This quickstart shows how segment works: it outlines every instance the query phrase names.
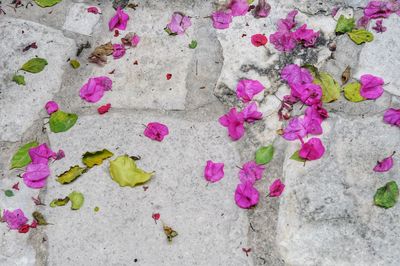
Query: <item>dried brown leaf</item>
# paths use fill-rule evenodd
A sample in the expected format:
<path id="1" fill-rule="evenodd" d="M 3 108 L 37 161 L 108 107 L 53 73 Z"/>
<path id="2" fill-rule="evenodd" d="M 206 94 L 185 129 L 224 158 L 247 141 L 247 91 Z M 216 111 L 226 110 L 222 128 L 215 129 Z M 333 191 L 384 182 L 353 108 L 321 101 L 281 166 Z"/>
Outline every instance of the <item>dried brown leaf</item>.
<path id="1" fill-rule="evenodd" d="M 91 54 L 88 59 L 89 59 L 89 62 L 95 63 L 99 65 L 103 65 L 107 63 L 107 56 L 112 55 L 113 51 L 113 47 L 111 42 L 108 42 L 108 43 L 101 45 L 95 48 L 95 49 Z"/>
<path id="2" fill-rule="evenodd" d="M 343 85 L 349 81 L 351 74 L 351 67 L 349 66 L 348 65 L 342 74 L 341 79 Z"/>

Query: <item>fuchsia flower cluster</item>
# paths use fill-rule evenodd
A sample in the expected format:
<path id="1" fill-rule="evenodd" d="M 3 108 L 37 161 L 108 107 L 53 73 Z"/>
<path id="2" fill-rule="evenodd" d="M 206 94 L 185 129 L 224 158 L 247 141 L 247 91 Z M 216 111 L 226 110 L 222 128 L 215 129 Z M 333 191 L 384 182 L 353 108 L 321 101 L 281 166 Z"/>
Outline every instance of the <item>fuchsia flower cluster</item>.
<path id="1" fill-rule="evenodd" d="M 166 29 L 170 34 L 175 35 L 180 35 L 184 34 L 187 29 L 192 25 L 190 17 L 183 14 L 184 13 L 178 12 L 174 12 L 171 17 L 171 21 L 167 24 Z"/>
<path id="2" fill-rule="evenodd" d="M 395 14 L 400 15 L 400 1 L 370 1 L 364 9 L 364 13 L 362 17 L 357 21 L 357 26 L 366 28 L 371 20 L 377 20 L 375 26 L 372 28 L 377 32 L 382 32 L 386 31 L 386 27 L 383 26 L 383 19 L 387 18 L 392 14 L 397 13 Z"/>
<path id="3" fill-rule="evenodd" d="M 293 32 L 297 24 L 295 18 L 299 11 L 294 10 L 289 13 L 285 19 L 280 19 L 277 24 L 277 31 L 270 36 L 270 41 L 278 51 L 285 52 L 289 52 L 296 48 L 299 43 L 305 47 L 313 47 L 321 33 L 316 32 L 311 29 L 307 29 L 307 25 L 305 23 Z"/>

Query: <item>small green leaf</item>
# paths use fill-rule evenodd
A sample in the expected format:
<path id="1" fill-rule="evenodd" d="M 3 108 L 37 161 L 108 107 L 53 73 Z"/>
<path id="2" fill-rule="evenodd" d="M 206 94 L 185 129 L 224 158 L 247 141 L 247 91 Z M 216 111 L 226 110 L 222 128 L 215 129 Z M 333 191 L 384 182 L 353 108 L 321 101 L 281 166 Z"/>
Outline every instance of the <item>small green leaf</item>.
<path id="1" fill-rule="evenodd" d="M 60 199 L 53 199 L 55 200 L 51 201 L 50 206 L 51 207 L 53 208 L 59 206 L 64 206 L 68 203 L 70 199 L 67 197 L 63 198 L 65 199 L 58 198 Z"/>
<path id="2" fill-rule="evenodd" d="M 34 0 L 37 5 L 43 8 L 46 7 L 50 7 L 55 5 L 62 1 L 63 0 Z"/>
<path id="3" fill-rule="evenodd" d="M 20 69 L 31 73 L 38 73 L 42 71 L 45 67 L 48 64 L 46 60 L 42 58 L 33 58 L 26 62 Z"/>
<path id="4" fill-rule="evenodd" d="M 79 61 L 75 60 L 70 60 L 70 64 L 74 70 L 75 69 L 76 69 L 80 67 L 80 65 Z"/>
<path id="5" fill-rule="evenodd" d="M 354 82 L 346 85 L 343 89 L 345 98 L 350 101 L 353 102 L 360 102 L 365 100 L 365 98 L 361 96 L 360 92 L 361 84 L 358 82 Z"/>
<path id="6" fill-rule="evenodd" d="M 290 159 L 301 162 L 306 162 L 306 159 L 305 159 L 301 157 L 300 158 L 299 151 L 299 150 L 295 152 L 290 158 Z"/>
<path id="7" fill-rule="evenodd" d="M 12 81 L 13 81 L 19 85 L 26 85 L 25 80 L 23 75 L 14 75 L 12 79 Z"/>
<path id="8" fill-rule="evenodd" d="M 382 207 L 387 209 L 392 207 L 396 204 L 399 194 L 398 186 L 397 185 L 395 181 L 390 181 L 384 186 L 378 189 L 374 197 L 374 202 L 376 206 Z"/>
<path id="9" fill-rule="evenodd" d="M 190 50 L 191 49 L 195 49 L 197 46 L 197 41 L 196 40 L 192 40 L 190 44 L 189 45 Z"/>
<path id="10" fill-rule="evenodd" d="M 106 149 L 101 150 L 103 151 L 90 152 L 86 152 L 83 156 L 82 161 L 88 168 L 92 168 L 93 166 L 102 164 L 103 161 L 113 156 L 114 154 Z"/>
<path id="11" fill-rule="evenodd" d="M 64 132 L 68 130 L 75 125 L 76 122 L 78 118 L 79 117 L 75 114 L 66 113 L 60 110 L 57 111 L 51 114 L 49 122 L 51 131 L 55 133 Z"/>
<path id="12" fill-rule="evenodd" d="M 11 160 L 11 169 L 17 168 L 21 168 L 27 165 L 31 162 L 31 159 L 28 153 L 29 149 L 34 147 L 38 146 L 38 142 L 34 141 L 29 143 L 28 143 L 19 148 L 18 150 L 13 156 Z"/>
<path id="13" fill-rule="evenodd" d="M 35 219 L 38 225 L 48 225 L 48 223 L 44 217 L 43 214 L 37 211 L 36 211 L 32 213 L 33 218 Z"/>
<path id="14" fill-rule="evenodd" d="M 331 77 L 331 75 L 325 72 L 320 72 L 319 75 L 314 77 L 314 83 L 321 86 L 323 95 L 322 96 L 322 100 L 327 103 L 335 101 L 340 97 L 340 86 L 336 80 Z"/>
<path id="15" fill-rule="evenodd" d="M 265 164 L 269 163 L 272 159 L 274 154 L 274 149 L 273 145 L 269 145 L 269 146 L 262 147 L 257 150 L 256 153 L 255 157 L 257 165 L 258 164 Z"/>
<path id="16" fill-rule="evenodd" d="M 59 175 L 56 181 L 62 184 L 67 184 L 72 182 L 78 178 L 80 176 L 88 170 L 85 168 L 83 168 L 77 165 L 76 165 L 72 167 L 69 167 L 71 168 L 60 175 Z"/>
<path id="17" fill-rule="evenodd" d="M 98 212 L 100 210 L 99 207 L 96 206 L 94 209 L 94 212 Z"/>
<path id="18" fill-rule="evenodd" d="M 135 161 L 127 155 L 123 155 L 118 157 L 114 160 L 110 162 L 110 173 L 114 181 L 118 183 L 121 187 L 126 186 L 134 187 L 139 184 L 143 184 L 149 180 L 154 173 L 148 173 L 137 167 Z"/>
<path id="19" fill-rule="evenodd" d="M 354 29 L 355 25 L 355 19 L 353 18 L 347 18 L 343 15 L 341 15 L 337 23 L 335 31 L 336 33 L 340 33 L 342 34 L 347 32 L 351 32 Z"/>
<path id="20" fill-rule="evenodd" d="M 363 29 L 358 29 L 360 30 L 354 30 L 348 33 L 349 36 L 352 41 L 359 45 L 366 42 L 372 42 L 374 39 L 374 37 L 372 33 L 368 31 Z"/>
<path id="21" fill-rule="evenodd" d="M 4 192 L 5 196 L 9 197 L 13 197 L 14 196 L 14 192 L 11 190 L 5 190 Z"/>
<path id="22" fill-rule="evenodd" d="M 81 208 L 84 202 L 84 198 L 83 194 L 79 192 L 74 191 L 68 195 L 68 197 L 70 200 L 72 204 L 71 207 L 72 210 L 77 210 Z"/>

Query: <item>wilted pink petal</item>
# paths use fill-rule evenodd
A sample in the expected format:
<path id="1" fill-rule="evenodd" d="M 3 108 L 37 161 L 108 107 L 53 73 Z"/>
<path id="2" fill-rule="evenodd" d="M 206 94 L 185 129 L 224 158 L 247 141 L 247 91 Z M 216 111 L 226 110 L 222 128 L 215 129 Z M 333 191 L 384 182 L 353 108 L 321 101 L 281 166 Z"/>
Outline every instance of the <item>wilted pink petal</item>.
<path id="1" fill-rule="evenodd" d="M 292 92 L 296 91 L 297 92 L 295 93 L 300 95 L 300 100 L 305 104 L 310 106 L 313 105 L 318 104 L 321 102 L 322 94 L 322 90 L 320 86 L 312 83 L 308 83 L 308 84 L 299 85 L 292 87 Z"/>
<path id="2" fill-rule="evenodd" d="M 294 116 L 289 122 L 285 129 L 284 129 L 282 137 L 285 139 L 290 141 L 305 137 L 307 134 L 306 123 L 305 123 L 303 118 L 295 117 Z"/>
<path id="3" fill-rule="evenodd" d="M 136 34 L 134 34 L 134 36 L 132 38 L 131 43 L 133 47 L 136 47 L 140 41 L 140 37 Z"/>
<path id="4" fill-rule="evenodd" d="M 281 78 L 287 81 L 290 86 L 296 85 L 300 85 L 313 82 L 313 78 L 308 69 L 299 67 L 298 65 L 294 64 L 289 64 L 291 65 L 287 65 L 282 69 L 281 74 Z"/>
<path id="5" fill-rule="evenodd" d="M 395 126 L 400 127 L 400 109 L 389 108 L 389 109 L 385 111 L 384 118 L 384 122 L 388 124 L 394 125 Z"/>
<path id="6" fill-rule="evenodd" d="M 361 96 L 362 96 L 367 99 L 376 99 L 380 97 L 383 93 L 384 92 L 383 88 L 384 80 L 378 77 L 371 75 L 368 74 L 366 75 L 361 76 L 360 80 L 361 86 L 360 92 Z"/>
<path id="7" fill-rule="evenodd" d="M 300 157 L 307 160 L 316 160 L 322 157 L 325 151 L 325 148 L 322 143 L 320 139 L 316 138 L 311 138 L 311 139 L 306 142 L 307 143 L 302 143 L 301 150 L 300 148 L 299 155 Z"/>
<path id="8" fill-rule="evenodd" d="M 15 211 L 4 210 L 2 216 L 2 220 L 7 223 L 8 227 L 13 230 L 17 230 L 28 222 L 28 218 L 26 216 L 25 218 L 24 212 L 20 209 L 13 210 Z"/>
<path id="9" fill-rule="evenodd" d="M 96 7 L 92 6 L 87 8 L 87 12 L 95 14 L 99 14 L 100 12 L 100 10 Z"/>
<path id="10" fill-rule="evenodd" d="M 370 20 L 371 19 L 366 16 L 362 16 L 357 22 L 357 27 L 360 28 L 367 28 L 368 25 L 370 21 Z"/>
<path id="11" fill-rule="evenodd" d="M 371 19 L 382 18 L 388 18 L 393 11 L 390 8 L 390 6 L 388 2 L 378 1 L 370 1 L 366 7 L 364 9 L 364 16 L 365 16 Z"/>
<path id="12" fill-rule="evenodd" d="M 294 11 L 289 12 L 286 18 L 284 19 L 280 19 L 277 24 L 278 28 L 278 32 L 279 31 L 283 32 L 292 30 L 296 25 L 297 24 L 295 20 L 295 18 L 298 13 L 298 11 L 296 10 L 292 10 Z"/>
<path id="13" fill-rule="evenodd" d="M 331 12 L 331 16 L 334 17 L 335 17 L 338 12 L 340 8 L 336 6 L 336 7 L 333 8 Z"/>
<path id="14" fill-rule="evenodd" d="M 144 131 L 144 135 L 149 138 L 160 142 L 164 139 L 165 136 L 169 134 L 169 130 L 167 126 L 163 124 L 156 122 L 150 122 L 152 123 L 148 123 Z"/>
<path id="15" fill-rule="evenodd" d="M 376 24 L 373 28 L 377 33 L 382 33 L 386 31 L 387 29 L 387 27 L 383 26 L 383 20 L 378 20 L 377 19 Z"/>
<path id="16" fill-rule="evenodd" d="M 47 164 L 49 159 L 57 155 L 56 154 L 56 153 L 51 150 L 47 145 L 48 144 L 44 143 L 36 147 L 30 148 L 28 152 L 30 157 L 33 164 Z"/>
<path id="17" fill-rule="evenodd" d="M 228 134 L 231 139 L 235 141 L 241 138 L 244 134 L 244 117 L 242 113 L 238 113 L 236 109 L 237 108 L 232 108 L 228 113 L 219 118 L 219 123 L 223 126 L 228 128 Z"/>
<path id="18" fill-rule="evenodd" d="M 271 9 L 271 5 L 267 3 L 266 4 L 266 0 L 259 0 L 258 3 L 255 8 L 254 13 L 254 14 L 256 18 L 264 18 L 269 16 Z"/>
<path id="19" fill-rule="evenodd" d="M 254 46 L 258 47 L 266 45 L 268 41 L 266 36 L 262 34 L 255 34 L 251 36 L 251 42 Z"/>
<path id="20" fill-rule="evenodd" d="M 100 77 L 90 78 L 88 82 L 89 83 L 84 84 L 80 90 L 80 97 L 88 102 L 90 102 L 94 103 L 99 101 L 103 96 L 105 91 L 111 90 L 112 82 L 108 77 L 102 76 Z"/>
<path id="21" fill-rule="evenodd" d="M 174 12 L 171 18 L 171 19 L 170 23 L 167 24 L 167 28 L 172 34 L 176 34 L 181 35 L 185 33 L 186 29 L 190 27 L 192 25 L 191 22 L 190 17 L 186 16 L 183 14 L 179 12 Z"/>
<path id="22" fill-rule="evenodd" d="M 206 180 L 212 183 L 216 182 L 220 180 L 224 177 L 224 163 L 215 163 L 210 160 L 208 160 L 205 167 L 204 172 L 204 176 Z"/>
<path id="23" fill-rule="evenodd" d="M 323 132 L 322 125 L 321 127 L 322 120 L 316 117 L 314 112 L 311 115 L 310 114 L 306 114 L 304 117 L 304 121 L 305 127 L 307 131 L 307 134 L 318 135 L 322 134 Z"/>
<path id="24" fill-rule="evenodd" d="M 318 32 L 316 32 L 311 29 L 307 29 L 307 25 L 305 24 L 304 24 L 293 33 L 293 35 L 296 40 L 297 41 L 303 44 L 304 47 L 311 47 L 315 45 L 316 41 L 320 35 L 320 33 Z"/>
<path id="25" fill-rule="evenodd" d="M 270 36 L 270 41 L 278 51 L 285 52 L 289 52 L 293 50 L 296 46 L 297 44 L 296 40 L 295 40 L 292 32 L 286 31 L 278 31 L 271 35 Z"/>
<path id="26" fill-rule="evenodd" d="M 270 185 L 269 190 L 269 197 L 278 197 L 283 193 L 285 186 L 281 181 L 280 179 L 277 179 Z"/>
<path id="27" fill-rule="evenodd" d="M 257 110 L 257 106 L 255 102 L 253 102 L 249 104 L 245 106 L 245 107 L 241 112 L 243 115 L 244 120 L 249 123 L 252 123 L 257 120 L 261 120 L 263 114 Z"/>
<path id="28" fill-rule="evenodd" d="M 255 162 L 254 161 L 250 161 L 244 164 L 239 172 L 239 178 L 241 182 L 242 183 L 251 182 L 249 183 L 254 184 L 256 180 L 258 180 L 262 178 L 264 170 L 265 170 L 265 166 L 261 165 L 259 165 Z"/>
<path id="29" fill-rule="evenodd" d="M 59 160 L 65 157 L 65 154 L 63 150 L 61 149 L 57 152 L 56 156 L 54 156 L 52 157 L 56 160 Z"/>
<path id="30" fill-rule="evenodd" d="M 305 112 L 305 116 L 308 116 L 314 119 L 317 119 L 321 121 L 324 120 L 329 117 L 327 110 L 322 107 L 322 103 L 318 103 L 320 104 L 315 104 L 306 108 Z"/>
<path id="31" fill-rule="evenodd" d="M 376 166 L 373 169 L 373 171 L 378 172 L 386 172 L 390 170 L 393 166 L 393 158 L 394 152 L 392 155 L 388 157 L 383 159 L 382 161 L 378 161 Z"/>
<path id="32" fill-rule="evenodd" d="M 125 53 L 126 51 L 124 45 L 120 44 L 113 44 L 113 57 L 114 59 L 118 59 L 122 57 Z"/>
<path id="33" fill-rule="evenodd" d="M 232 14 L 231 10 L 225 10 L 227 11 L 219 10 L 221 11 L 216 11 L 211 14 L 211 18 L 213 23 L 213 27 L 217 29 L 225 29 L 229 28 L 230 24 L 232 21 Z"/>
<path id="34" fill-rule="evenodd" d="M 247 209 L 258 204 L 259 198 L 259 193 L 257 189 L 255 188 L 251 182 L 240 183 L 236 188 L 235 193 L 235 201 L 237 205 L 241 208 L 243 208 Z"/>
<path id="35" fill-rule="evenodd" d="M 231 0 L 231 1 L 228 7 L 232 12 L 232 16 L 241 16 L 246 14 L 249 8 L 249 4 L 248 4 L 247 0 Z"/>
<path id="36" fill-rule="evenodd" d="M 252 100 L 254 96 L 264 90 L 265 88 L 259 81 L 255 80 L 241 79 L 243 80 L 240 80 L 237 86 L 236 91 L 237 97 L 241 98 L 244 103 L 248 102 Z"/>
<path id="37" fill-rule="evenodd" d="M 109 24 L 109 30 L 111 31 L 116 28 L 121 30 L 125 30 L 127 25 L 127 21 L 129 20 L 129 15 L 123 11 L 120 7 L 118 7 L 115 15 L 110 19 Z"/>
<path id="38" fill-rule="evenodd" d="M 45 108 L 47 112 L 49 115 L 57 111 L 58 111 L 59 107 L 57 103 L 53 101 L 50 101 L 46 103 Z"/>

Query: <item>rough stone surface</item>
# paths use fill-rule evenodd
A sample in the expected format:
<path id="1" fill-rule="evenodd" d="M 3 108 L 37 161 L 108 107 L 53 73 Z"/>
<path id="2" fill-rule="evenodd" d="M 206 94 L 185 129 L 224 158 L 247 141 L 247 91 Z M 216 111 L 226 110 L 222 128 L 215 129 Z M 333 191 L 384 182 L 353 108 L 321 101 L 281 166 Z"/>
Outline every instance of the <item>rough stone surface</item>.
<path id="1" fill-rule="evenodd" d="M 86 35 L 91 35 L 94 27 L 95 27 L 99 20 L 101 15 L 97 14 L 89 13 L 87 10 L 90 5 L 80 4 L 82 3 L 72 4 L 68 13 L 64 24 L 63 29 Z"/>

